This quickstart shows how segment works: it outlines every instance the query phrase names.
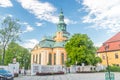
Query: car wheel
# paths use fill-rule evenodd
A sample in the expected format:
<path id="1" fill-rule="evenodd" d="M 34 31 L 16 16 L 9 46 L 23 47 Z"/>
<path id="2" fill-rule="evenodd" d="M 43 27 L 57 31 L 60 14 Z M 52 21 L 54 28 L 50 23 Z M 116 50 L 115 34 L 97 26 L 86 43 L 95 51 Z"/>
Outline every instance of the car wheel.
<path id="1" fill-rule="evenodd" d="M 14 80 L 14 78 L 11 78 L 11 80 Z"/>

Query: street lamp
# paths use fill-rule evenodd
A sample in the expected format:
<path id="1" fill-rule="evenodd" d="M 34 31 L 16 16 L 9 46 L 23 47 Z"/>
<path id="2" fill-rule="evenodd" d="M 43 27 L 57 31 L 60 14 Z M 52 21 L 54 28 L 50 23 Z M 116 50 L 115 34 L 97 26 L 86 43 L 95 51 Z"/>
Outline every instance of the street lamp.
<path id="1" fill-rule="evenodd" d="M 107 68 L 108 73 L 109 77 L 109 80 L 111 80 L 110 71 L 110 69 L 109 65 L 107 52 L 109 48 L 109 45 L 107 44 L 104 45 L 106 56 Z"/>

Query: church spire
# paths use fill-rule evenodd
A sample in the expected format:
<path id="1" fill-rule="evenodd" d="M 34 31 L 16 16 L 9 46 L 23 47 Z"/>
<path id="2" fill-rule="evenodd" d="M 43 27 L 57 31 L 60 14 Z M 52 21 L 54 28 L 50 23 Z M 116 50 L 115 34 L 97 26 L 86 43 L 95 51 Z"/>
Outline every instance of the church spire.
<path id="1" fill-rule="evenodd" d="M 61 12 L 59 12 L 63 14 L 62 8 L 61 7 Z"/>
<path id="2" fill-rule="evenodd" d="M 66 31 L 66 25 L 64 21 L 64 17 L 62 9 L 61 9 L 59 17 L 59 21 L 57 25 L 57 31 Z"/>
<path id="3" fill-rule="evenodd" d="M 64 21 L 64 17 L 62 9 L 61 10 L 59 17 L 59 21 Z"/>

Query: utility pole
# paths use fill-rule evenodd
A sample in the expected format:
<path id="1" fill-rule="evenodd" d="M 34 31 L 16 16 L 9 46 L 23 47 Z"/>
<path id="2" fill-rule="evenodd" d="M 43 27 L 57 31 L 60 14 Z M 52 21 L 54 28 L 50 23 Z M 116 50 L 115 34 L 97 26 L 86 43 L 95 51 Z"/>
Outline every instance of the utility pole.
<path id="1" fill-rule="evenodd" d="M 109 48 L 109 45 L 105 43 L 104 47 L 105 49 L 106 57 L 107 69 L 109 77 L 109 80 L 111 80 L 110 72 L 110 68 L 108 58 L 107 52 Z"/>

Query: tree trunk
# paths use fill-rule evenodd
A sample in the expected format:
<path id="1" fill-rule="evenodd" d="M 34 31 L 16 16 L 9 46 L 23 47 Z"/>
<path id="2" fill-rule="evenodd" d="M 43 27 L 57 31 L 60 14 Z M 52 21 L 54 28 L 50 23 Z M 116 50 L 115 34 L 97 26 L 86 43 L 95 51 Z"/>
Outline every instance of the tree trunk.
<path id="1" fill-rule="evenodd" d="M 5 47 L 3 47 L 3 51 L 2 60 L 2 65 L 4 65 L 5 54 L 6 52 L 5 51 Z"/>

